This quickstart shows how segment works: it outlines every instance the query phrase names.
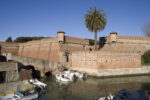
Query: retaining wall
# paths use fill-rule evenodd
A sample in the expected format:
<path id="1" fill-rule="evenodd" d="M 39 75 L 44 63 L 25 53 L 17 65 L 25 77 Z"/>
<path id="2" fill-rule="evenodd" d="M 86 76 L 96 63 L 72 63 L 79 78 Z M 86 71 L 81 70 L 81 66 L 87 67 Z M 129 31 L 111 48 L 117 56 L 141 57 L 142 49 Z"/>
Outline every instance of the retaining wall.
<path id="1" fill-rule="evenodd" d="M 18 63 L 14 62 L 0 62 L 0 72 L 1 72 L 5 71 L 6 73 L 5 82 L 9 82 L 18 80 L 19 77 L 18 72 Z"/>

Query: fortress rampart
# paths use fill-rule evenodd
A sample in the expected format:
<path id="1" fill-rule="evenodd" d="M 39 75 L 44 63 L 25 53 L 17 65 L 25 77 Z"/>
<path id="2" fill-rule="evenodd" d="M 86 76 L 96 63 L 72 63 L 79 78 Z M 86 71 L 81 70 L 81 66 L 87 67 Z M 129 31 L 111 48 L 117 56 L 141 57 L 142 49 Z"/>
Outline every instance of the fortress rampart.
<path id="1" fill-rule="evenodd" d="M 141 56 L 145 51 L 150 50 L 150 38 L 140 37 L 119 36 L 116 32 L 112 32 L 109 36 L 100 38 L 99 50 L 94 52 L 91 48 L 93 48 L 94 47 L 89 44 L 89 40 L 77 38 L 75 37 L 65 36 L 65 32 L 61 31 L 59 31 L 58 33 L 57 31 L 57 36 L 52 38 L 46 38 L 39 40 L 30 41 L 25 43 L 10 43 L 0 42 L 0 53 L 11 53 L 14 55 L 18 55 L 20 59 L 23 57 L 36 59 L 53 62 L 64 63 L 68 63 L 64 65 L 68 65 L 67 67 L 71 68 L 76 69 L 99 70 L 116 69 L 132 68 L 130 69 L 132 70 L 137 69 L 137 74 L 141 65 Z"/>
<path id="2" fill-rule="evenodd" d="M 112 32 L 112 34 L 111 32 L 109 36 L 104 39 L 106 40 L 102 42 L 105 44 L 117 44 L 115 45 L 119 44 L 123 45 L 126 44 L 124 45 L 134 46 L 136 45 L 139 46 L 135 48 L 143 48 L 143 52 L 150 49 L 150 38 L 146 37 L 137 37 L 123 36 L 117 35 L 117 33 L 116 32 Z"/>
<path id="3" fill-rule="evenodd" d="M 87 40 L 72 37 L 64 36 L 65 33 L 61 31 L 59 31 L 57 37 L 52 38 L 48 38 L 34 41 L 30 41 L 26 43 L 20 43 L 19 46 L 19 50 L 18 55 L 21 56 L 33 58 L 36 58 L 45 60 L 54 61 L 58 61 L 63 62 L 67 60 L 67 59 L 64 58 L 64 55 L 65 57 L 67 53 L 66 52 L 76 51 L 85 50 L 89 43 L 89 41 Z"/>
<path id="4" fill-rule="evenodd" d="M 19 45 L 20 44 L 16 43 L 2 42 L 0 42 L 0 54 L 5 53 L 10 53 L 16 55 L 18 54 L 19 46 Z"/>

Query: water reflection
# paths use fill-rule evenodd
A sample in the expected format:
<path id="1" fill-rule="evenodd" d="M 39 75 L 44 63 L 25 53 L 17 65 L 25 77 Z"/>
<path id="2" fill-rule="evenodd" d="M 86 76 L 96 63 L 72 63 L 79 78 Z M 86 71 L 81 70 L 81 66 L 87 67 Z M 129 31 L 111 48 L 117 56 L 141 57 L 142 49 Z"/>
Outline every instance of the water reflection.
<path id="1" fill-rule="evenodd" d="M 125 89 L 131 91 L 136 91 L 142 89 L 143 89 L 147 92 L 150 92 L 150 76 L 136 76 L 132 77 L 125 77 L 107 78 L 97 78 L 89 77 L 87 80 L 83 81 L 77 81 L 72 83 L 66 84 L 68 85 L 62 84 L 61 85 L 56 82 L 54 78 L 52 80 L 50 79 L 45 80 L 45 81 L 48 85 L 46 92 L 40 99 L 41 100 L 94 100 L 100 97 L 102 97 L 108 95 L 109 95 L 109 93 L 115 94 L 120 90 Z"/>

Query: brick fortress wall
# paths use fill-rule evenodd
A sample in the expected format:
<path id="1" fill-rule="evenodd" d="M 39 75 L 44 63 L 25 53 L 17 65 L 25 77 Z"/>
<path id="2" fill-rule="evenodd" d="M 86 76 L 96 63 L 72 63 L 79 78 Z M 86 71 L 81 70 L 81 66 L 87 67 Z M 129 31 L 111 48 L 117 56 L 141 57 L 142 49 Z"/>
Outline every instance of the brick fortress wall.
<path id="1" fill-rule="evenodd" d="M 135 52 L 141 54 L 143 54 L 145 51 L 150 50 L 150 38 L 142 37 L 138 37 L 122 36 L 119 35 L 115 32 L 111 32 L 109 36 L 101 38 L 100 39 L 101 43 L 99 43 L 103 46 L 100 47 L 102 51 L 103 50 L 109 50 L 111 47 L 113 51 L 114 50 L 118 52 Z"/>
<path id="2" fill-rule="evenodd" d="M 36 40 L 24 43 L 14 44 L 10 45 L 3 43 L 4 44 L 3 46 L 1 42 L 1 51 L 4 52 L 11 52 L 15 54 L 18 53 L 19 56 L 23 56 L 26 57 L 39 59 L 46 60 L 54 62 L 69 62 L 69 67 L 79 67 L 91 69 L 107 69 L 128 68 L 135 68 L 140 67 L 141 63 L 141 59 L 140 57 L 145 51 L 150 49 L 150 40 L 149 38 L 139 37 L 134 37 L 122 36 L 116 35 L 118 34 L 114 32 L 110 34 L 110 36 L 102 38 L 105 40 L 101 40 L 100 44 L 99 51 L 95 52 L 91 51 L 88 49 L 93 47 L 89 45 L 89 40 L 82 39 L 68 36 L 64 36 L 65 32 L 61 31 L 59 31 L 56 37 L 52 38 L 47 38 L 39 40 Z"/>
<path id="3" fill-rule="evenodd" d="M 59 31 L 57 37 L 52 38 L 48 38 L 34 41 L 30 41 L 26 43 L 20 43 L 19 46 L 19 50 L 18 55 L 21 56 L 27 57 L 40 59 L 52 61 L 66 62 L 67 61 L 67 57 L 65 56 L 69 56 L 66 54 L 73 51 L 82 51 L 86 49 L 87 48 L 88 48 L 89 41 L 87 40 L 82 39 L 73 37 L 65 36 L 64 37 L 65 32 L 61 31 Z"/>
<path id="4" fill-rule="evenodd" d="M 117 53 L 113 52 L 115 53 L 105 52 L 73 52 L 70 57 L 70 67 L 84 68 L 87 69 L 109 69 L 126 68 L 136 68 L 141 66 L 141 56 L 139 54 L 125 53 Z"/>
<path id="5" fill-rule="evenodd" d="M 10 42 L 0 42 L 0 55 L 4 53 L 10 53 L 16 55 L 18 54 L 19 46 L 19 44 L 18 43 Z"/>
<path id="6" fill-rule="evenodd" d="M 19 50 L 18 55 L 21 56 L 40 59 L 46 60 L 57 61 L 59 60 L 59 58 L 58 52 L 60 52 L 59 45 L 57 42 L 57 39 L 55 38 L 49 38 L 45 39 L 33 41 L 30 41 L 26 43 L 20 43 L 19 46 Z"/>

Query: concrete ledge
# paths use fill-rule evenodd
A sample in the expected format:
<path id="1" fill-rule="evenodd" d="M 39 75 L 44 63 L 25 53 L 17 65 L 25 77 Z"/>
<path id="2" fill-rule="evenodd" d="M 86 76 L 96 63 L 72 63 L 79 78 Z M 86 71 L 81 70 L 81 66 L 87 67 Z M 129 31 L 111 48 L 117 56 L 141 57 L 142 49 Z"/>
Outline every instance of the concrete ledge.
<path id="1" fill-rule="evenodd" d="M 89 75 L 94 76 L 104 77 L 119 76 L 133 75 L 137 75 L 150 74 L 150 66 L 143 66 L 139 68 L 127 68 L 113 69 L 104 69 L 100 70 L 96 69 L 92 69 L 78 68 L 71 67 L 70 69 L 86 73 Z"/>

